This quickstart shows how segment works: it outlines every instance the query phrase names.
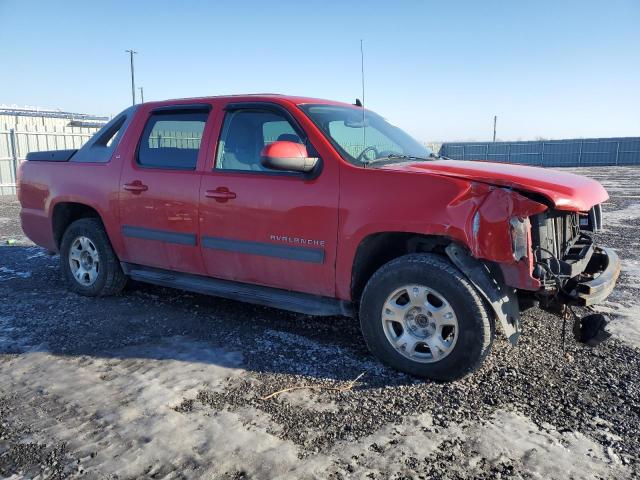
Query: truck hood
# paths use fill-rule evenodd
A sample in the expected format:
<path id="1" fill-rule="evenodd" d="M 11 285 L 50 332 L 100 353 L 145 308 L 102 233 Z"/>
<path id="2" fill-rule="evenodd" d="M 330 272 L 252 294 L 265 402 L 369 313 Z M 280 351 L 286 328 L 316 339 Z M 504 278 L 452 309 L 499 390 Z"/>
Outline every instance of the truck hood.
<path id="1" fill-rule="evenodd" d="M 421 162 L 393 163 L 382 166 L 381 169 L 418 173 L 426 173 L 460 178 L 539 194 L 547 198 L 558 210 L 581 211 L 587 211 L 594 205 L 606 201 L 609 197 L 606 191 L 599 182 L 586 177 L 556 170 L 510 164 L 476 161 L 436 160 L 437 161 Z"/>

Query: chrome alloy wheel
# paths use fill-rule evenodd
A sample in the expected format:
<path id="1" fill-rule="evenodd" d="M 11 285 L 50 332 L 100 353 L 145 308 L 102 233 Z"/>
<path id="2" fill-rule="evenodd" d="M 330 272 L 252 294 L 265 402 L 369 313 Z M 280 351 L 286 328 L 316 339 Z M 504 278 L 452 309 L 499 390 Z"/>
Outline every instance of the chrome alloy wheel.
<path id="1" fill-rule="evenodd" d="M 99 269 L 99 257 L 97 249 L 92 241 L 88 238 L 84 236 L 79 236 L 72 242 L 68 257 L 71 271 L 76 281 L 83 286 L 90 286 L 97 280 Z"/>
<path id="2" fill-rule="evenodd" d="M 410 360 L 422 363 L 433 363 L 441 360 L 451 353 L 456 343 L 459 331 L 457 317 L 452 307 L 442 295 L 433 289 L 420 285 L 407 285 L 397 289 L 388 297 L 383 306 L 381 318 L 385 335 L 393 347 L 401 354 Z"/>

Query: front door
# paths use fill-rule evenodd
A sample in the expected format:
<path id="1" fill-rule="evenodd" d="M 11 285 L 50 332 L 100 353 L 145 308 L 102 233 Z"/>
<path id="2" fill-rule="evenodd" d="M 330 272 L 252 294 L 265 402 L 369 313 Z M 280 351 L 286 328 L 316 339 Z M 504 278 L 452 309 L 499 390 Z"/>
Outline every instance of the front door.
<path id="1" fill-rule="evenodd" d="M 278 140 L 284 140 L 304 143 L 311 155 L 317 155 L 293 116 L 281 107 L 273 105 L 261 106 L 236 104 L 232 107 L 227 106 L 212 163 L 203 175 L 200 191 L 200 227 L 203 258 L 208 275 L 215 277 L 325 296 L 333 296 L 335 291 L 335 263 L 338 216 L 338 165 L 326 163 L 313 175 L 270 171 L 260 164 L 260 152 L 266 144 Z"/>
<path id="2" fill-rule="evenodd" d="M 137 264 L 191 273 L 205 273 L 198 245 L 198 200 L 201 176 L 198 167 L 199 163 L 204 161 L 205 154 L 200 155 L 202 139 L 209 112 L 207 106 L 185 106 L 168 109 L 164 108 L 149 112 L 145 123 L 138 125 L 138 149 L 130 148 L 131 158 L 125 158 L 121 178 L 120 209 L 120 220 L 125 249 L 124 261 Z"/>

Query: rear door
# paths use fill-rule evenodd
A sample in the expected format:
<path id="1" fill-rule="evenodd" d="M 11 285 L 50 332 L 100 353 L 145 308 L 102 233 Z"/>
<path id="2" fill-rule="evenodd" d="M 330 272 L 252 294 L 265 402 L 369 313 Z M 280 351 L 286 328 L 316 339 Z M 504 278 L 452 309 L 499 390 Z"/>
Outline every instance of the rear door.
<path id="1" fill-rule="evenodd" d="M 200 191 L 200 227 L 203 259 L 207 273 L 214 277 L 333 297 L 335 290 L 335 263 L 338 214 L 338 167 L 336 162 L 327 162 L 313 175 L 270 171 L 260 165 L 260 153 L 265 144 L 278 140 L 284 140 L 304 143 L 311 157 L 318 155 L 296 118 L 281 105 L 242 102 L 226 105 L 217 142 L 212 142 L 211 163 L 204 173 Z"/>
<path id="2" fill-rule="evenodd" d="M 136 148 L 128 148 L 129 158 L 125 158 L 121 177 L 120 208 L 120 221 L 126 253 L 123 260 L 131 263 L 190 273 L 205 273 L 198 245 L 198 200 L 202 167 L 205 157 L 204 140 L 207 122 L 211 114 L 209 105 L 183 105 L 151 109 L 145 114 L 141 111 L 144 121 L 137 123 L 139 141 Z"/>

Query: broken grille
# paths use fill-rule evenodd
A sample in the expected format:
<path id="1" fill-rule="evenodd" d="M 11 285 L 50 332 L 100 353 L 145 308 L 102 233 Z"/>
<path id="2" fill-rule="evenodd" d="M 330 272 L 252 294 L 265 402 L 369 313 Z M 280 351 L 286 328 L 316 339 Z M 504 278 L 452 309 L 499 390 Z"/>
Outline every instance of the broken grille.
<path id="1" fill-rule="evenodd" d="M 570 254 L 570 250 L 573 245 L 580 237 L 580 217 L 578 213 L 574 212 L 570 212 L 548 211 L 531 218 L 532 232 L 532 244 L 534 252 L 538 260 L 554 257 L 561 260 Z"/>

